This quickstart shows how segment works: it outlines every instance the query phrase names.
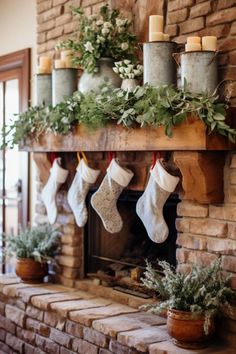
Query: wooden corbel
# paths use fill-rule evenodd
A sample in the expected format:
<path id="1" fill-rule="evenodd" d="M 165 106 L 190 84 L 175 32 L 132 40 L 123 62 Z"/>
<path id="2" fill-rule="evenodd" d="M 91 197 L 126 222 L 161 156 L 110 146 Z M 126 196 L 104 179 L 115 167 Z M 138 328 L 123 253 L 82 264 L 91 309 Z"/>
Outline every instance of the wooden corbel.
<path id="1" fill-rule="evenodd" d="M 224 199 L 224 175 L 225 153 L 220 151 L 205 151 L 201 152 L 197 151 L 178 151 L 173 154 L 174 161 L 182 175 L 182 181 L 183 195 L 180 196 L 183 199 L 195 201 L 202 204 L 218 203 L 222 203 Z"/>

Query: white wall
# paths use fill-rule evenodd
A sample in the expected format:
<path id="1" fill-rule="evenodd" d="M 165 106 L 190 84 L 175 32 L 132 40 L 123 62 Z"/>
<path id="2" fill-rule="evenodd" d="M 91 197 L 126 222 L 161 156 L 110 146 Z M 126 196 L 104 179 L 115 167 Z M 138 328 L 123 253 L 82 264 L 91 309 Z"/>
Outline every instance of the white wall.
<path id="1" fill-rule="evenodd" d="M 31 48 L 31 59 L 32 75 L 35 71 L 36 63 L 36 30 L 37 26 L 36 9 L 36 0 L 0 0 L 0 55 L 6 54 L 27 48 Z M 34 90 L 33 79 L 32 82 L 32 99 L 34 103 Z"/>
<path id="2" fill-rule="evenodd" d="M 36 71 L 36 35 L 37 23 L 36 6 L 37 0 L 0 0 L 0 56 L 3 55 L 27 48 L 31 48 L 31 101 L 33 106 L 35 102 L 34 75 Z M 35 199 L 35 188 L 31 182 L 31 215 L 33 218 Z M 31 181 L 35 181 L 35 168 L 31 168 Z"/>

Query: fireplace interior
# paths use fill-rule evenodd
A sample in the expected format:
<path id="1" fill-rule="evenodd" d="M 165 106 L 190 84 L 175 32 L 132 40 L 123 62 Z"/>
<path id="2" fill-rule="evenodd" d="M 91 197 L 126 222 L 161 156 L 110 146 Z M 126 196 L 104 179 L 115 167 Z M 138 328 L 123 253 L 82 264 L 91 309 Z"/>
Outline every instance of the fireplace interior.
<path id="1" fill-rule="evenodd" d="M 151 241 L 141 221 L 137 215 L 135 210 L 136 204 L 142 192 L 126 190 L 121 195 L 118 202 L 118 208 L 124 223 L 122 230 L 118 233 L 114 234 L 110 234 L 105 230 L 99 217 L 91 206 L 90 200 L 92 195 L 95 191 L 91 191 L 87 199 L 87 204 L 89 216 L 87 225 L 85 231 L 85 260 L 85 271 L 87 276 L 96 279 L 104 285 L 111 286 L 121 291 L 138 294 L 143 297 L 148 297 L 148 294 L 143 294 L 143 289 L 140 285 L 140 278 L 145 268 L 145 261 L 148 260 L 157 269 L 157 259 L 162 260 L 166 260 L 174 266 L 176 265 L 176 242 L 177 232 L 175 226 L 177 204 L 179 201 L 177 194 L 172 194 L 167 201 L 164 207 L 163 214 L 169 229 L 169 236 L 165 242 L 158 244 Z"/>

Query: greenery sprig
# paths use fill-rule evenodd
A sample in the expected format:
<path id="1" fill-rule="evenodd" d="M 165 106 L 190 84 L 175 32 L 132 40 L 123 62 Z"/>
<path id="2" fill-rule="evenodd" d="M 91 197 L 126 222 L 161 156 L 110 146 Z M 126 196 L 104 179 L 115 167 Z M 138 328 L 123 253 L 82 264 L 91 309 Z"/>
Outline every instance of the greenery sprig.
<path id="1" fill-rule="evenodd" d="M 112 10 L 106 5 L 102 7 L 97 15 L 87 17 L 82 8 L 78 7 L 73 9 L 73 13 L 77 18 L 79 22 L 78 31 L 73 36 L 73 37 L 57 45 L 57 48 L 64 48 L 71 49 L 74 53 L 73 62 L 89 73 L 93 73 L 97 71 L 97 61 L 103 57 L 108 57 L 118 61 L 124 59 L 134 59 L 137 46 L 137 38 L 130 30 L 132 23 L 130 20 L 122 18 L 118 9 Z"/>
<path id="2" fill-rule="evenodd" d="M 18 119 L 14 120 L 11 125 L 3 132 L 5 144 L 10 147 L 21 142 L 27 137 L 37 139 L 43 134 L 50 132 L 57 134 L 67 134 L 73 130 L 74 126 L 80 124 L 84 124 L 90 129 L 96 129 L 105 125 L 113 121 L 117 124 L 127 127 L 136 126 L 152 126 L 159 127 L 164 126 L 166 135 L 171 138 L 173 127 L 180 124 L 185 121 L 190 113 L 202 120 L 209 130 L 209 133 L 215 131 L 228 137 L 230 141 L 235 142 L 236 136 L 236 130 L 230 127 L 226 122 L 226 114 L 227 102 L 220 102 L 217 95 L 208 95 L 204 93 L 194 94 L 187 91 L 186 88 L 180 90 L 170 86 L 153 87 L 148 85 L 138 86 L 132 93 L 121 89 L 113 89 L 105 84 L 101 88 L 99 94 L 95 92 L 91 92 L 84 94 L 78 91 L 72 96 L 54 107 L 33 107 L 23 113 L 19 114 Z"/>
<path id="3" fill-rule="evenodd" d="M 163 275 L 158 274 L 148 262 L 147 265 L 142 282 L 145 287 L 156 292 L 161 302 L 153 304 L 149 304 L 142 307 L 153 313 L 160 313 L 164 310 L 173 309 L 183 311 L 188 311 L 192 312 L 193 316 L 204 314 L 205 318 L 204 328 L 207 335 L 211 317 L 213 316 L 222 309 L 223 305 L 230 308 L 229 300 L 235 296 L 234 292 L 229 287 L 229 277 L 224 278 L 221 267 L 221 260 L 217 259 L 211 266 L 203 268 L 196 265 L 192 265 L 192 269 L 189 273 L 185 274 L 177 272 L 166 261 L 161 261 L 158 263 L 163 272 Z"/>

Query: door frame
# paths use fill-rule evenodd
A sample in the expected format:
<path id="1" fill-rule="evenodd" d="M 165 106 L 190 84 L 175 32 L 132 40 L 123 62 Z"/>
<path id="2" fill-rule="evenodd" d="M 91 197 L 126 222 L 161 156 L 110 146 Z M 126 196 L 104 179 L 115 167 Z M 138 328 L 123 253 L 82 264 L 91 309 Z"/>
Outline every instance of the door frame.
<path id="1" fill-rule="evenodd" d="M 30 47 L 19 51 L 0 56 L 0 81 L 5 81 L 10 80 L 15 78 L 19 80 L 19 112 L 25 111 L 29 107 L 30 97 L 30 75 L 31 71 L 30 62 L 31 52 Z M 20 167 L 20 174 L 23 175 L 23 174 L 27 177 L 22 179 L 22 203 L 20 206 L 21 211 L 19 217 L 20 215 L 19 221 L 25 228 L 28 224 L 30 219 L 29 203 L 30 183 L 30 157 L 29 153 L 22 153 Z M 4 265 L 3 268 L 4 271 Z"/>

